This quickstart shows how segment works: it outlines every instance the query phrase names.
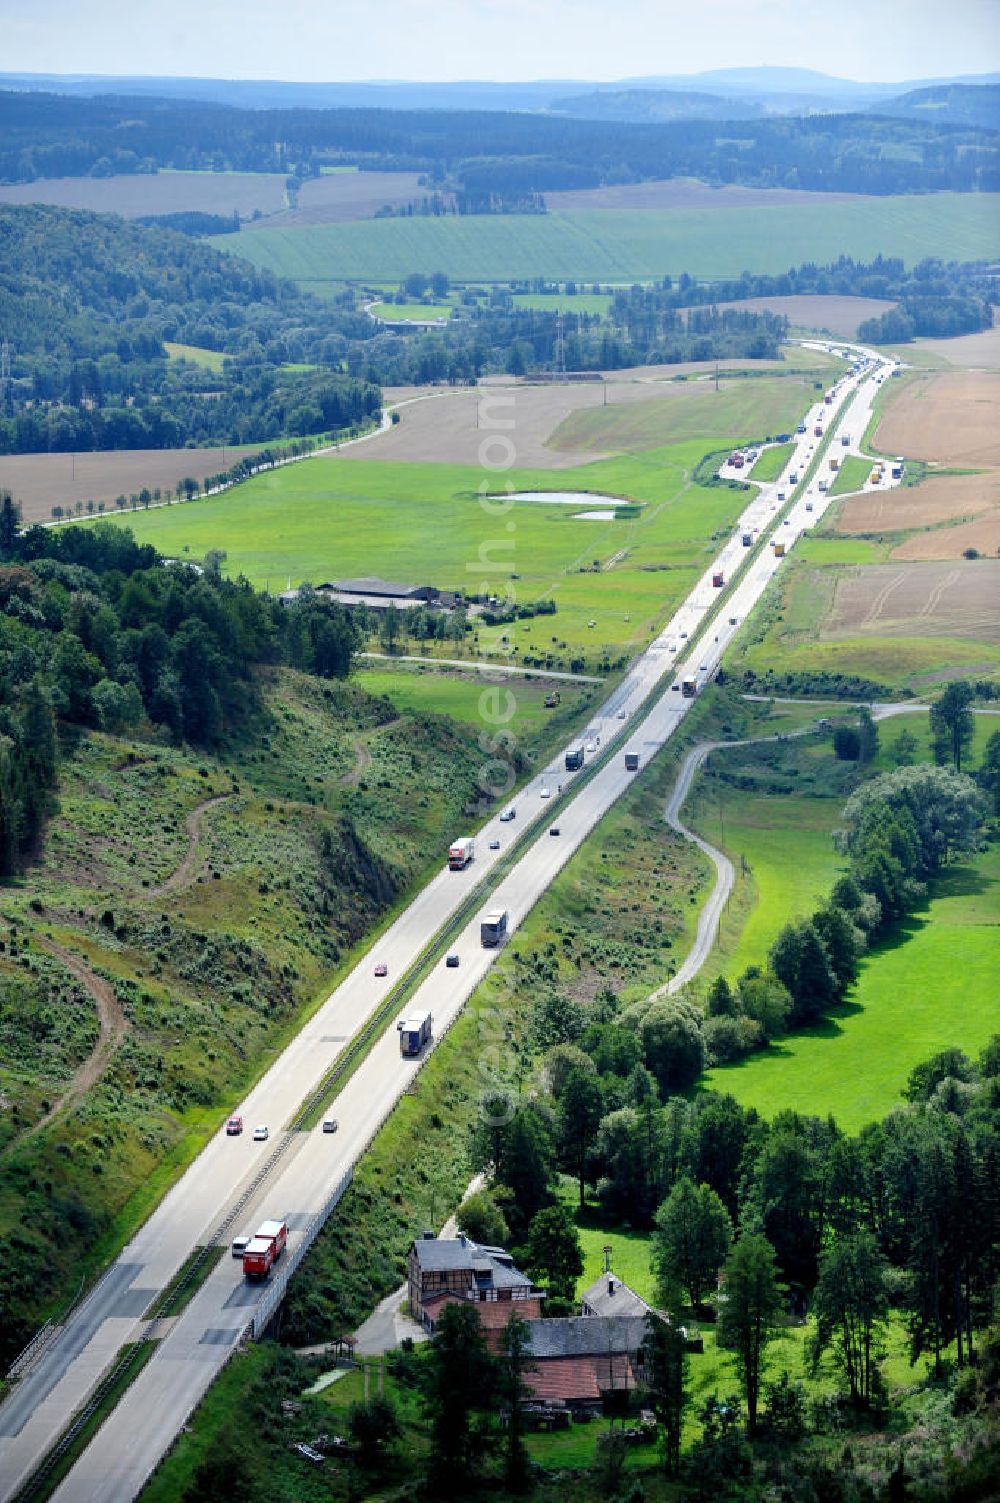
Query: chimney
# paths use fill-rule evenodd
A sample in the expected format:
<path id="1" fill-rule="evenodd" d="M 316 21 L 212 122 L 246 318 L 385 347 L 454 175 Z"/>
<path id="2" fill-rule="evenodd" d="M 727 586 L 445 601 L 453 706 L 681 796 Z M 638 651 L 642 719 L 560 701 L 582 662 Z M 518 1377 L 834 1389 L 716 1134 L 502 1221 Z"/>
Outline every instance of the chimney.
<path id="1" fill-rule="evenodd" d="M 615 1292 L 615 1281 L 613 1277 L 609 1275 L 608 1282 L 608 1292 L 609 1296 L 613 1296 Z"/>

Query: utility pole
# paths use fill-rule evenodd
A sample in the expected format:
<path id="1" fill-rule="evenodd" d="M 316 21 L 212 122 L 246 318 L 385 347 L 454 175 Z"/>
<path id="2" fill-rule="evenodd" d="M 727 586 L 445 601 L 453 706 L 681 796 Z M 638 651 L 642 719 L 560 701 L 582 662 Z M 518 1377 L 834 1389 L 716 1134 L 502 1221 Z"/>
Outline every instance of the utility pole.
<path id="1" fill-rule="evenodd" d="M 557 315 L 557 326 L 555 352 L 555 374 L 560 384 L 566 384 L 566 367 L 564 329 L 564 314 L 560 311 Z"/>

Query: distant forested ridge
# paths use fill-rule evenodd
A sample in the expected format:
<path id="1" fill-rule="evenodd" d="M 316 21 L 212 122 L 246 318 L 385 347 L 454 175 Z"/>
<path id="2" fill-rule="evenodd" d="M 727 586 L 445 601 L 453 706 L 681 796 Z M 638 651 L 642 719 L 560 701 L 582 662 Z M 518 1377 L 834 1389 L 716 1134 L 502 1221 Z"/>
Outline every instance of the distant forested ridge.
<path id="1" fill-rule="evenodd" d="M 11 376 L 0 411 L 0 453 L 177 447 L 189 443 L 245 443 L 348 428 L 376 415 L 381 405 L 378 389 L 340 373 L 350 336 L 371 335 L 369 319 L 307 295 L 291 284 L 181 234 L 100 215 L 40 206 L 0 206 L 0 331 L 9 343 Z M 230 358 L 221 372 L 168 360 L 165 341 L 219 351 Z M 288 364 L 317 368 L 289 371 Z"/>
<path id="2" fill-rule="evenodd" d="M 106 96 L 84 99 L 50 93 L 0 93 L 0 181 L 23 182 L 45 177 L 151 172 L 160 168 L 261 171 L 309 175 L 327 163 L 350 162 L 375 169 L 424 171 L 432 184 L 444 183 L 473 195 L 499 197 L 688 175 L 710 182 L 873 194 L 1000 189 L 1000 134 L 974 123 L 941 124 L 928 118 L 895 119 L 864 115 L 817 115 L 733 121 L 727 133 L 716 120 L 642 124 L 472 110 L 306 109 L 244 110 L 195 101 Z"/>
<path id="3" fill-rule="evenodd" d="M 32 844 L 51 803 L 58 774 L 60 732 L 77 726 L 125 733 L 140 730 L 169 741 L 210 747 L 218 744 L 255 704 L 253 671 L 259 664 L 286 663 L 324 677 L 346 677 L 357 645 L 357 629 L 344 609 L 307 593 L 288 607 L 252 589 L 244 580 L 226 581 L 215 567 L 170 566 L 150 545 L 137 545 L 130 531 L 103 521 L 87 527 L 17 529 L 17 510 L 7 495 L 0 499 L 0 876 L 11 873 Z"/>

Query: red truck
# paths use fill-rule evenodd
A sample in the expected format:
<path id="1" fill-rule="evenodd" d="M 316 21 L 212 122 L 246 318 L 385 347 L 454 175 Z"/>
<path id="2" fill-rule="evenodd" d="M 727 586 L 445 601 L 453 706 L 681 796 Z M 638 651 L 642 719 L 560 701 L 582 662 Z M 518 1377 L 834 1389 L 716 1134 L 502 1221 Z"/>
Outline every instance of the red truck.
<path id="1" fill-rule="evenodd" d="M 821 423 L 814 426 L 814 436 L 818 438 L 822 436 L 823 431 Z"/>
<path id="2" fill-rule="evenodd" d="M 712 579 L 713 587 L 720 588 L 724 586 L 724 575 L 722 571 L 713 572 Z"/>
<path id="3" fill-rule="evenodd" d="M 269 1220 L 263 1222 L 244 1250 L 243 1259 L 243 1269 L 245 1277 L 252 1279 L 266 1278 L 284 1250 L 287 1242 L 287 1223 L 283 1220 Z"/>

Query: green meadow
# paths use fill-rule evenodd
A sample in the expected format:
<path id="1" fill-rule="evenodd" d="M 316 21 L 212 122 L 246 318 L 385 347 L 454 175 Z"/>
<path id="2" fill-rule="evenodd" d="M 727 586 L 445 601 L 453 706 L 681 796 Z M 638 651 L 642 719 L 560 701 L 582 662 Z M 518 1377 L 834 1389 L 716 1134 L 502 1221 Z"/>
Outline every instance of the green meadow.
<path id="1" fill-rule="evenodd" d="M 185 360 L 215 372 L 221 372 L 226 356 L 221 352 L 208 349 L 202 347 L 165 341 L 164 347 L 169 357 L 174 360 Z"/>
<path id="2" fill-rule="evenodd" d="M 395 281 L 420 268 L 434 267 L 461 281 L 491 282 L 538 277 L 608 282 L 650 279 L 686 271 L 708 278 L 736 277 L 743 271 L 778 272 L 805 261 L 825 262 L 841 253 L 868 260 L 879 253 L 904 257 L 908 264 L 932 255 L 955 261 L 988 258 L 1000 253 L 997 206 L 1000 195 L 939 193 L 754 207 L 752 214 L 740 208 L 619 211 L 595 210 L 539 215 L 418 217 L 311 226 L 243 229 L 238 236 L 215 237 L 212 243 L 267 270 L 316 286 L 327 281 Z"/>
<path id="3" fill-rule="evenodd" d="M 1000 848 L 993 845 L 983 854 L 949 869 L 936 882 L 921 909 L 864 959 L 860 976 L 847 1001 L 820 1026 L 790 1036 L 743 1063 L 709 1072 L 708 1083 L 769 1116 L 785 1108 L 823 1115 L 832 1112 L 845 1131 L 855 1131 L 899 1104 L 909 1073 L 917 1064 L 946 1047 L 958 1046 L 974 1056 L 1000 1028 L 1000 1002 L 996 986 L 1000 913 Z"/>
<path id="4" fill-rule="evenodd" d="M 786 1108 L 822 1115 L 832 1112 L 845 1130 L 853 1131 L 893 1109 L 912 1067 L 936 1051 L 955 1044 L 974 1055 L 1000 1026 L 1000 1002 L 995 985 L 1000 939 L 1000 847 L 991 844 L 985 852 L 949 868 L 933 885 L 922 907 L 864 958 L 860 977 L 845 1003 L 816 1027 L 789 1036 L 739 1064 L 710 1071 L 706 1083 L 769 1115 Z M 844 864 L 831 839 L 856 776 L 852 765 L 833 758 L 829 733 L 793 743 L 716 753 L 707 773 L 699 777 L 689 808 L 689 822 L 706 839 L 727 851 L 737 868 L 737 882 L 706 977 L 721 972 L 732 979 L 750 964 L 763 964 L 781 927 L 811 913 L 829 892 Z M 929 714 L 917 711 L 879 722 L 878 771 L 897 766 L 897 740 L 906 731 L 913 739 L 916 759 L 931 759 Z M 974 770 L 1000 720 L 978 715 L 968 765 Z"/>
<path id="5" fill-rule="evenodd" d="M 590 661 L 643 647 L 657 622 L 678 601 L 711 556 L 714 538 L 728 529 L 746 499 L 734 488 L 696 486 L 690 475 L 705 452 L 720 440 L 703 439 L 576 468 L 568 480 L 547 470 L 507 472 L 503 482 L 519 489 L 553 489 L 561 483 L 641 503 L 609 520 L 579 520 L 576 506 L 529 502 L 483 503 L 483 470 L 473 467 L 372 461 L 361 463 L 324 455 L 259 476 L 222 496 L 129 516 L 135 535 L 170 556 L 200 560 L 211 547 L 226 550 L 226 572 L 275 591 L 301 583 L 370 575 L 475 593 L 514 594 L 518 601 L 556 600 L 557 613 L 478 631 L 479 647 L 503 646 L 557 660 L 561 653 L 583 648 Z"/>

